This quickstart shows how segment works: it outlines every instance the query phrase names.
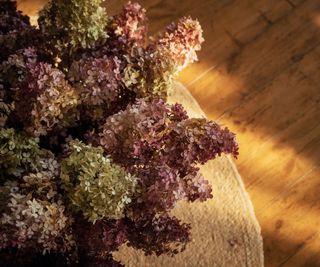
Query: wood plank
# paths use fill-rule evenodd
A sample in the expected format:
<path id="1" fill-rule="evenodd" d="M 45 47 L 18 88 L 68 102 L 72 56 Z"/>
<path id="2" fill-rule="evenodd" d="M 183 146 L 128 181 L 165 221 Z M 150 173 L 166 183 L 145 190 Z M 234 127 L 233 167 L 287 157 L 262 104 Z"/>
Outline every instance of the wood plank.
<path id="1" fill-rule="evenodd" d="M 281 266 L 281 264 L 288 264 L 292 256 L 301 253 L 308 253 L 307 258 L 315 256 L 320 250 L 320 243 L 316 241 L 319 237 L 320 229 L 312 227 L 306 227 L 306 224 L 313 225 L 319 225 L 320 221 L 319 213 L 320 209 L 320 203 L 318 194 L 320 189 L 320 167 L 299 181 L 295 186 L 291 188 L 282 195 L 281 199 L 275 202 L 265 210 L 263 214 L 259 216 L 260 221 L 266 222 L 263 232 L 264 234 L 264 242 L 266 261 L 266 266 Z M 289 266 L 313 266 L 311 265 L 286 265 Z M 306 248 L 309 241 L 314 244 Z M 275 254 L 274 251 L 280 252 Z"/>
<path id="2" fill-rule="evenodd" d="M 228 113 L 219 120 L 224 123 L 229 125 L 237 129 L 245 134 L 247 138 L 242 141 L 249 143 L 257 139 L 261 145 L 265 141 L 270 140 L 270 137 L 276 134 L 275 140 L 280 141 L 280 147 L 289 144 L 293 144 L 299 151 L 303 147 L 308 139 L 306 138 L 303 143 L 293 143 L 296 139 L 299 132 L 308 130 L 307 133 L 312 133 L 312 129 L 319 124 L 319 104 L 320 98 L 318 86 L 301 71 L 306 62 L 314 57 L 314 53 L 310 53 L 300 64 L 296 64 L 276 78 L 270 85 L 246 102 L 242 103 L 232 112 Z M 259 151 L 254 149 L 252 154 L 245 151 L 245 160 L 240 159 L 239 165 L 254 158 Z M 312 65 L 314 69 L 309 68 L 311 73 L 320 67 L 320 61 Z M 278 134 L 283 132 L 283 136 Z M 286 144 L 282 141 L 285 140 Z"/>
<path id="3" fill-rule="evenodd" d="M 285 0 L 293 6 L 296 7 L 301 4 L 304 3 L 305 0 Z"/>
<path id="4" fill-rule="evenodd" d="M 263 208 L 266 204 L 272 200 L 273 195 L 283 191 L 287 184 L 304 175 L 320 158 L 320 125 L 318 119 L 320 116 L 319 106 L 320 96 L 316 97 L 318 89 L 299 72 L 299 66 L 295 66 L 289 70 L 278 78 L 270 87 L 259 94 L 228 117 L 222 119 L 221 121 L 236 131 L 241 144 L 250 144 L 250 146 L 240 146 L 240 156 L 238 164 L 240 172 L 246 174 L 245 179 L 247 186 L 255 205 L 257 211 Z M 271 194 L 262 195 L 260 188 L 264 188 Z M 297 90 L 291 90 L 295 84 Z M 256 104 L 261 102 L 261 106 Z M 255 168 L 251 168 L 254 164 Z"/>
<path id="5" fill-rule="evenodd" d="M 320 265 L 320 253 L 319 255 L 320 247 L 320 234 L 318 231 L 318 233 L 314 235 L 312 239 L 307 242 L 306 243 L 300 250 L 291 257 L 290 257 L 286 260 L 279 266 L 283 267 L 300 267 L 304 266 L 311 267 L 319 267 Z"/>
<path id="6" fill-rule="evenodd" d="M 254 9 L 255 8 L 260 11 L 263 16 L 265 16 L 265 19 L 271 24 L 276 22 L 287 14 L 292 11 L 292 5 L 285 0 L 275 1 L 271 4 L 269 0 L 262 0 L 258 1 L 255 1 L 254 5 Z"/>
<path id="7" fill-rule="evenodd" d="M 213 86 L 208 90 L 200 90 L 199 95 L 194 92 L 195 88 L 198 87 L 198 83 L 194 83 L 188 87 L 198 101 L 210 104 L 209 108 L 204 108 L 206 112 L 210 114 L 211 110 L 231 110 L 239 103 L 243 103 L 251 93 L 256 93 L 264 88 L 275 77 L 285 70 L 292 64 L 300 60 L 304 55 L 317 46 L 320 42 L 320 28 L 313 24 L 310 14 L 319 4 L 312 0 L 307 2 L 298 9 L 293 10 L 290 16 L 273 26 L 259 38 L 253 42 L 245 46 L 239 53 L 205 75 L 201 80 L 207 79 Z M 225 79 L 231 79 L 240 85 L 236 90 L 230 90 L 235 93 L 229 92 L 227 88 L 225 98 L 219 98 L 215 97 L 216 90 L 214 89 L 215 81 L 211 79 L 211 72 L 218 72 L 222 76 L 226 76 Z M 182 74 L 180 80 L 186 84 L 190 84 L 190 77 L 192 77 L 191 73 Z M 211 99 L 210 103 L 207 99 Z M 200 84 L 199 88 L 202 88 Z"/>

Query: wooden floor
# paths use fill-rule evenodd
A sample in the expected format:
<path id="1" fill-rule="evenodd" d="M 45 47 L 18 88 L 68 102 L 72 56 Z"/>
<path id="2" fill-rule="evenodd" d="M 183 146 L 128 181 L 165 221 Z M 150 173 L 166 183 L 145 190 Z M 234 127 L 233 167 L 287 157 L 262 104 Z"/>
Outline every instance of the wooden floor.
<path id="1" fill-rule="evenodd" d="M 189 15 L 200 20 L 204 30 L 206 41 L 200 54 L 200 62 L 185 70 L 180 78 L 199 102 L 209 118 L 228 126 L 237 133 L 240 144 L 240 156 L 237 165 L 253 202 L 258 219 L 261 225 L 264 239 L 265 259 L 265 266 L 307 267 L 320 266 L 320 0 L 144 0 L 139 2 L 148 9 L 152 33 L 159 31 L 168 23 L 184 15 Z M 21 3 L 21 8 L 31 13 L 43 0 L 26 0 Z M 108 0 L 107 4 L 112 13 L 116 12 L 125 1 Z"/>

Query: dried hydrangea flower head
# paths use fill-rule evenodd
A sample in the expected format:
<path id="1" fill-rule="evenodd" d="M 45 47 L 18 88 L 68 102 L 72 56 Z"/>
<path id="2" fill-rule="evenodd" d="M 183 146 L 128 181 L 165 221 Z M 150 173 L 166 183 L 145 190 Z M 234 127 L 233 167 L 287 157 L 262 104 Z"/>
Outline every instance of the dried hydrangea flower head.
<path id="1" fill-rule="evenodd" d="M 110 57 L 104 56 L 100 58 L 85 58 L 78 61 L 74 61 L 71 66 L 68 75 L 68 77 L 79 94 L 82 101 L 82 109 L 85 114 L 82 114 L 84 117 L 94 121 L 100 120 L 104 118 L 110 110 L 113 104 L 118 102 L 122 91 L 120 84 L 120 60 L 116 57 Z"/>
<path id="2" fill-rule="evenodd" d="M 47 152 L 38 161 L 38 171 L 28 173 L 22 177 L 20 182 L 10 181 L 6 182 L 3 186 L 0 186 L 0 193 L 1 197 L 5 197 L 5 201 L 1 202 L 0 207 L 2 213 L 0 217 L 0 231 L 1 241 L 0 249 L 9 248 L 18 248 L 22 250 L 45 253 L 52 252 L 67 253 L 75 246 L 70 228 L 72 221 L 66 214 L 62 196 L 58 192 L 57 176 L 59 173 L 59 165 L 52 153 Z"/>
<path id="3" fill-rule="evenodd" d="M 37 50 L 33 48 L 21 49 L 17 53 L 12 55 L 0 65 L 0 84 L 3 90 L 3 97 L 1 100 L 7 105 L 12 105 L 13 107 L 10 112 L 14 111 L 15 115 L 19 118 L 25 127 L 25 130 L 31 134 L 36 136 L 45 134 L 59 123 L 60 128 L 66 127 L 73 123 L 77 116 L 76 112 L 76 108 L 79 98 L 77 93 L 69 84 L 65 78 L 65 76 L 60 70 L 53 68 L 50 64 L 42 62 L 38 62 L 39 54 Z"/>
<path id="4" fill-rule="evenodd" d="M 53 183 L 47 179 L 50 179 L 47 172 L 41 173 L 42 172 L 26 177 L 26 183 L 19 184 L 12 182 L 7 182 L 4 186 L 0 187 L 0 194 L 7 197 L 7 201 L 1 204 L 3 212 L 0 217 L 0 232 L 1 240 L 0 249 L 11 248 L 18 248 L 18 249 L 44 253 L 53 252 L 65 253 L 73 247 L 73 243 L 70 225 L 72 223 L 65 213 L 65 208 L 61 200 L 43 195 L 42 198 L 36 197 L 32 192 L 27 190 L 29 186 L 42 186 L 38 180 L 33 184 L 28 184 L 31 179 L 43 179 L 43 183 Z M 51 185 L 54 189 L 56 185 Z M 27 187 L 22 189 L 21 186 Z M 7 193 L 9 187 L 9 193 Z"/>
<path id="5" fill-rule="evenodd" d="M 1 178 L 0 181 L 7 179 L 11 176 L 19 177 L 23 173 L 31 171 L 37 171 L 40 167 L 40 160 L 41 150 L 38 144 L 39 139 L 33 138 L 29 138 L 22 134 L 18 134 L 14 129 L 0 129 L 0 166 L 1 170 L 0 175 Z"/>
<path id="6" fill-rule="evenodd" d="M 143 193 L 134 204 L 134 210 L 142 213 L 164 212 L 170 210 L 179 199 L 186 199 L 193 202 L 197 199 L 204 200 L 211 197 L 211 187 L 205 179 L 199 174 L 199 170 L 196 166 L 216 157 L 222 153 L 231 153 L 237 157 L 238 149 L 234 134 L 216 124 L 205 119 L 189 119 L 181 105 L 168 105 L 161 99 L 155 98 L 153 99 L 140 99 L 133 105 L 129 105 L 126 110 L 122 111 L 107 118 L 100 134 L 100 143 L 107 153 L 111 155 L 115 162 L 126 168 L 131 173 L 137 175 L 140 179 L 140 189 Z"/>
<path id="7" fill-rule="evenodd" d="M 152 95 L 159 96 L 166 99 L 168 92 L 171 88 L 173 80 L 183 68 L 197 60 L 197 56 L 196 52 L 201 49 L 201 45 L 204 40 L 202 36 L 202 30 L 199 22 L 188 17 L 179 20 L 177 24 L 173 23 L 168 26 L 165 32 L 148 45 L 147 49 L 137 48 L 131 50 L 130 54 L 126 57 L 127 65 L 123 72 L 123 82 L 128 88 L 136 92 L 138 97 L 144 97 Z"/>
<path id="8" fill-rule="evenodd" d="M 6 60 L 10 54 L 15 53 L 17 50 L 31 46 L 37 46 L 41 44 L 42 38 L 40 32 L 34 27 L 30 25 L 29 17 L 16 10 L 16 2 L 9 0 L 0 0 L 0 45 L 1 49 L 0 58 L 0 63 L 4 60 Z"/>
<path id="9" fill-rule="evenodd" d="M 0 83 L 5 91 L 7 99 L 16 99 L 16 92 L 25 85 L 25 83 L 29 69 L 27 68 L 35 65 L 38 60 L 38 51 L 33 47 L 23 49 L 19 50 L 9 56 L 7 60 L 3 61 L 0 65 Z"/>
<path id="10" fill-rule="evenodd" d="M 16 123 L 16 119 L 11 117 L 13 117 L 13 113 L 15 109 L 15 103 L 17 96 L 18 91 L 25 86 L 25 83 L 28 72 L 27 64 L 30 63 L 34 64 L 38 59 L 37 51 L 33 48 L 28 48 L 16 51 L 16 53 L 12 54 L 4 61 L 0 65 L 0 114 L 1 119 L 0 126 L 3 127 L 7 126 L 10 120 L 10 119 Z"/>
<path id="11" fill-rule="evenodd" d="M 201 49 L 201 45 L 204 40 L 202 34 L 202 29 L 198 21 L 199 20 L 194 20 L 189 17 L 185 17 L 180 19 L 178 23 L 173 23 L 168 26 L 166 30 L 159 38 L 155 43 L 155 47 L 156 53 L 163 54 L 167 54 L 169 58 L 176 62 L 176 71 L 180 71 L 188 65 L 198 60 L 196 52 Z"/>
<path id="12" fill-rule="evenodd" d="M 34 64 L 27 64 L 28 74 L 26 85 L 19 93 L 17 97 L 17 105 L 16 110 L 18 115 L 25 125 L 25 130 L 35 136 L 44 135 L 58 124 L 61 129 L 73 124 L 77 117 L 76 108 L 80 99 L 75 89 L 71 87 L 65 78 L 65 75 L 60 70 L 53 68 L 50 64 L 41 62 Z M 28 97 L 30 101 L 24 101 Z"/>
<path id="13" fill-rule="evenodd" d="M 121 44 L 128 48 L 128 47 L 133 46 L 144 46 L 147 41 L 147 24 L 146 11 L 141 5 L 137 3 L 133 3 L 129 1 L 123 8 L 122 12 L 114 17 L 111 23 L 109 31 L 111 36 L 116 39 L 117 45 Z"/>
<path id="14" fill-rule="evenodd" d="M 107 219 L 99 220 L 94 224 L 85 220 L 82 218 L 77 218 L 74 226 L 75 232 L 79 231 L 79 234 L 76 234 L 77 238 L 76 241 L 80 256 L 80 262 L 85 266 L 124 266 L 119 263 L 112 260 L 112 252 L 118 250 L 121 245 L 127 242 L 127 227 L 124 220 L 120 219 L 121 220 Z"/>
<path id="15" fill-rule="evenodd" d="M 105 9 L 101 5 L 104 0 L 56 0 L 54 1 L 50 1 L 40 12 L 38 21 L 41 31 L 53 39 L 53 45 L 61 52 L 72 51 L 78 48 L 89 48 L 98 40 L 108 38 L 105 30 L 108 20 Z"/>
<path id="16" fill-rule="evenodd" d="M 112 163 L 111 159 L 103 155 L 103 149 L 100 147 L 95 148 L 90 145 L 86 145 L 77 140 L 69 142 L 69 155 L 61 161 L 61 181 L 75 211 L 81 211 L 86 219 L 92 222 L 105 218 L 120 218 L 124 216 L 124 207 L 131 202 L 131 197 L 135 190 L 137 178 L 131 175 L 118 165 Z"/>
<path id="17" fill-rule="evenodd" d="M 129 241 L 128 245 L 133 247 L 144 251 L 145 255 L 151 255 L 153 254 L 158 256 L 162 254 L 166 254 L 172 256 L 185 250 L 187 244 L 190 240 L 190 232 L 191 228 L 189 224 L 182 223 L 175 217 L 169 217 L 167 214 L 162 216 L 158 216 L 152 217 L 146 216 L 136 221 L 131 221 L 127 222 L 127 236 Z"/>

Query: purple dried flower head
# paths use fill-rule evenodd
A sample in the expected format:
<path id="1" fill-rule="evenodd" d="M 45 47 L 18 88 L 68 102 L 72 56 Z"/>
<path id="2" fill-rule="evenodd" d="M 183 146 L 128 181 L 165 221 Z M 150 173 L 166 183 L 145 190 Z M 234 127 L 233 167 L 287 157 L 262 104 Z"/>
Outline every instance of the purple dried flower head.
<path id="1" fill-rule="evenodd" d="M 170 217 L 166 215 L 162 216 L 152 217 L 147 216 L 136 221 L 128 221 L 127 224 L 128 225 L 127 230 L 129 245 L 137 249 L 140 249 L 144 251 L 146 255 L 154 254 L 158 256 L 162 254 L 166 254 L 173 255 L 183 251 L 190 240 L 190 225 L 181 222 L 175 217 Z"/>
<path id="2" fill-rule="evenodd" d="M 12 126 L 16 127 L 17 119 L 14 113 L 16 102 L 20 89 L 27 87 L 27 79 L 29 75 L 29 69 L 33 66 L 38 62 L 39 58 L 43 58 L 43 53 L 35 48 L 33 47 L 26 48 L 16 51 L 16 53 L 9 56 L 7 60 L 2 62 L 0 65 L 0 115 L 2 122 L 0 120 L 0 126 L 2 123 L 3 126 L 7 125 L 11 123 L 11 128 Z"/>
<path id="3" fill-rule="evenodd" d="M 178 103 L 176 103 L 171 106 L 172 118 L 173 120 L 178 121 L 184 120 L 188 119 L 188 116 L 186 111 L 182 105 Z"/>
<path id="4" fill-rule="evenodd" d="M 126 227 L 122 220 L 99 220 L 94 224 L 86 221 L 79 217 L 75 226 L 76 232 L 75 232 L 78 244 L 78 248 L 84 253 L 88 255 L 102 255 L 110 253 L 118 249 L 122 244 L 126 242 Z"/>
<path id="5" fill-rule="evenodd" d="M 29 21 L 29 17 L 24 15 L 19 11 L 16 10 L 16 2 L 14 1 L 5 0 L 0 2 L 0 48 L 0 63 L 4 60 L 6 60 L 10 54 L 14 53 L 18 50 L 30 46 L 40 46 L 42 38 L 40 32 L 35 27 L 31 26 Z"/>
<path id="6" fill-rule="evenodd" d="M 100 58 L 86 58 L 79 61 L 74 61 L 69 72 L 68 77 L 79 94 L 82 102 L 83 107 L 87 110 L 87 116 L 94 120 L 103 118 L 111 107 L 113 103 L 118 101 L 121 93 L 120 80 L 121 80 L 120 73 L 120 60 L 116 57 L 110 57 L 104 56 Z"/>
<path id="7" fill-rule="evenodd" d="M 100 135 L 100 141 L 105 150 L 112 154 L 115 160 L 125 160 L 136 159 L 145 162 L 149 161 L 148 153 L 143 154 L 144 149 L 144 145 L 156 148 L 160 145 L 156 142 L 161 142 L 165 133 L 166 128 L 171 121 L 178 121 L 184 119 L 186 115 L 185 113 L 178 114 L 175 108 L 171 111 L 171 106 L 166 104 L 165 101 L 159 98 L 155 98 L 153 99 L 138 99 L 134 105 L 130 105 L 127 109 L 111 116 L 107 118 L 105 125 L 103 127 L 103 131 Z"/>
<path id="8" fill-rule="evenodd" d="M 195 168 L 194 172 L 191 172 L 183 178 L 182 189 L 181 191 L 184 197 L 189 201 L 193 202 L 197 200 L 201 201 L 205 201 L 208 199 L 212 198 L 212 189 L 210 183 L 209 185 L 209 181 L 204 178 L 197 168 Z"/>
<path id="9" fill-rule="evenodd" d="M 132 205 L 130 212 L 144 214 L 142 213 L 162 212 L 170 210 L 180 198 L 192 201 L 198 199 L 202 201 L 211 197 L 211 187 L 198 172 L 196 165 L 201 164 L 224 153 L 231 153 L 236 157 L 238 149 L 234 134 L 214 123 L 205 119 L 189 119 L 181 106 L 167 104 L 161 99 L 155 98 L 153 99 L 140 99 L 133 105 L 128 106 L 126 110 L 122 111 L 107 118 L 100 134 L 100 143 L 107 153 L 111 155 L 116 162 L 123 166 L 130 172 L 140 178 L 139 182 L 141 194 Z"/>
<path id="10" fill-rule="evenodd" d="M 69 84 L 65 79 L 64 74 L 59 70 L 46 63 L 40 63 L 34 64 L 27 64 L 28 75 L 26 83 L 26 87 L 20 89 L 18 93 L 16 107 L 17 114 L 25 125 L 25 130 L 35 136 L 45 134 L 58 124 L 62 128 L 74 123 L 76 116 L 76 111 L 75 109 L 78 103 L 78 94 Z"/>
<path id="11" fill-rule="evenodd" d="M 38 61 L 38 55 L 37 51 L 33 46 L 28 48 L 19 50 L 16 54 L 12 54 L 7 60 L 2 62 L 0 66 L 0 83 L 3 89 L 9 98 L 11 98 L 15 99 L 14 95 L 20 88 L 24 86 L 26 81 L 26 77 L 28 73 L 28 64 L 33 65 Z M 9 97 L 8 94 L 11 96 Z"/>
<path id="12" fill-rule="evenodd" d="M 2 103 L 1 108 L 1 113 L 3 113 L 5 117 L 5 122 L 9 117 L 14 109 L 18 93 L 20 89 L 25 87 L 28 74 L 29 70 L 27 65 L 29 64 L 31 65 L 36 63 L 38 58 L 37 51 L 33 48 L 28 48 L 17 51 L 17 53 L 12 55 L 5 61 L 0 64 L 0 103 Z"/>
<path id="13" fill-rule="evenodd" d="M 102 266 L 121 266 L 120 263 L 114 262 L 111 255 L 112 252 L 118 250 L 119 247 L 127 241 L 126 234 L 126 226 L 122 220 L 100 220 L 93 224 L 89 222 L 82 217 L 78 216 L 74 225 L 75 232 L 75 236 L 79 253 L 80 260 L 83 265 L 81 266 L 91 266 L 95 267 Z"/>
<path id="14" fill-rule="evenodd" d="M 141 4 L 136 3 L 132 3 L 129 1 L 123 8 L 122 12 L 118 15 L 115 16 L 112 22 L 111 26 L 113 33 L 110 33 L 110 35 L 114 34 L 117 42 L 125 46 L 131 46 L 133 45 L 138 46 L 142 46 L 146 43 L 147 39 L 147 29 L 146 22 L 147 24 L 146 14 L 146 10 L 139 5 Z"/>

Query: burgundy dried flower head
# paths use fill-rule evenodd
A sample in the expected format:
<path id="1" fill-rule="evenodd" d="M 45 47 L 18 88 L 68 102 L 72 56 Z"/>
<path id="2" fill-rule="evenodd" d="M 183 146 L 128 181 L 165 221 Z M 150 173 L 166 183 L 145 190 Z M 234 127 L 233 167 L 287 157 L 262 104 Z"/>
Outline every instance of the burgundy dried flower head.
<path id="1" fill-rule="evenodd" d="M 190 240 L 190 225 L 181 222 L 175 217 L 171 217 L 164 215 L 165 216 L 149 217 L 147 216 L 136 221 L 128 221 L 127 224 L 129 245 L 137 249 L 140 249 L 144 251 L 146 255 L 150 255 L 154 254 L 158 256 L 162 254 L 168 254 L 172 256 L 177 253 L 181 252 L 185 249 L 186 245 Z"/>
<path id="2" fill-rule="evenodd" d="M 74 227 L 75 231 L 75 235 L 81 263 L 81 266 L 95 267 L 104 266 L 122 266 L 121 264 L 113 260 L 110 252 L 118 250 L 119 247 L 127 241 L 126 232 L 126 226 L 122 220 L 100 220 L 93 224 L 85 220 L 81 216 L 77 216 Z"/>
<path id="3" fill-rule="evenodd" d="M 25 86 L 26 80 L 29 70 L 28 66 L 30 67 L 35 64 L 38 60 L 38 52 L 33 46 L 28 48 L 22 49 L 18 51 L 14 54 L 10 55 L 8 59 L 0 64 L 0 84 L 5 92 L 7 98 L 13 100 L 16 98 L 16 94 L 21 88 Z"/>
<path id="4" fill-rule="evenodd" d="M 152 99 L 140 99 L 133 105 L 128 106 L 126 110 L 122 111 L 107 118 L 100 134 L 100 143 L 108 154 L 112 156 L 115 161 L 124 167 L 130 172 L 140 178 L 140 187 L 141 194 L 132 205 L 131 213 L 142 213 L 164 212 L 170 210 L 179 199 L 186 199 L 190 201 L 203 200 L 211 197 L 211 187 L 208 183 L 200 174 L 196 164 L 202 164 L 224 153 L 231 153 L 237 157 L 238 146 L 234 134 L 216 124 L 205 119 L 189 119 L 180 105 L 169 105 L 159 98 Z"/>
<path id="5" fill-rule="evenodd" d="M 4 61 L 0 64 L 0 126 L 4 127 L 11 122 L 11 127 L 16 127 L 17 120 L 14 115 L 13 112 L 15 108 L 15 101 L 17 97 L 18 91 L 26 85 L 26 79 L 28 72 L 27 64 L 34 64 L 38 59 L 38 52 L 35 48 L 31 47 L 24 49 L 19 50 L 14 54 L 10 55 L 8 59 Z"/>
<path id="6" fill-rule="evenodd" d="M 101 255 L 110 253 L 118 249 L 127 240 L 126 235 L 126 227 L 122 220 L 99 220 L 93 224 L 82 219 L 83 218 L 78 218 L 75 227 L 76 231 L 75 231 L 78 244 L 78 248 L 84 253 L 91 255 Z"/>
<path id="7" fill-rule="evenodd" d="M 111 25 L 112 31 L 110 34 L 110 36 L 114 35 L 118 43 L 127 46 L 140 46 L 146 44 L 147 38 L 147 25 L 146 10 L 139 5 L 141 4 L 136 3 L 132 3 L 129 1 L 123 8 L 122 12 L 114 17 Z"/>

